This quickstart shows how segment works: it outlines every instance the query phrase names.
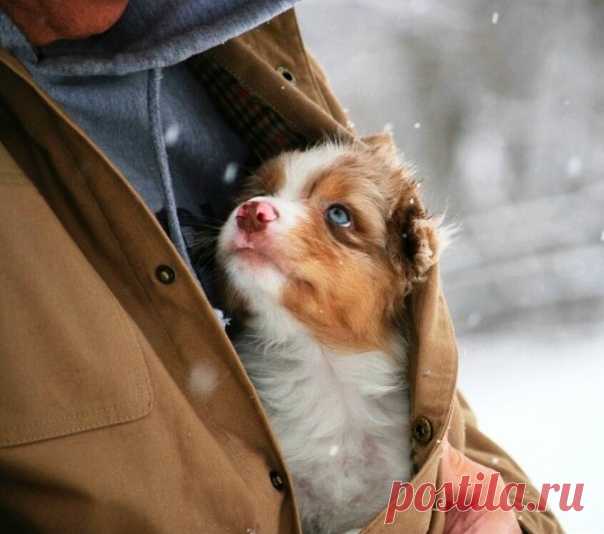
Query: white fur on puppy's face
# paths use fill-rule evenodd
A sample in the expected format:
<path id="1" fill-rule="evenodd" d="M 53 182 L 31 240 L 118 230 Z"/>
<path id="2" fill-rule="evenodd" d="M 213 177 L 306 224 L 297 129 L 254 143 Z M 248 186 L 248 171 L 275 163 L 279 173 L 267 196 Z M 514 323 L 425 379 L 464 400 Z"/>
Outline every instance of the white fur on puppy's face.
<path id="1" fill-rule="evenodd" d="M 287 153 L 269 163 L 268 167 L 279 167 L 278 176 L 272 177 L 276 183 L 271 195 L 259 195 L 250 197 L 245 201 L 266 201 L 272 204 L 279 214 L 278 219 L 270 223 L 264 231 L 263 242 L 256 247 L 272 261 L 254 261 L 249 257 L 236 251 L 234 245 L 236 236 L 240 231 L 237 226 L 236 219 L 237 207 L 230 215 L 220 233 L 218 244 L 218 256 L 234 289 L 243 297 L 250 308 L 261 307 L 265 314 L 267 299 L 275 305 L 279 304 L 287 277 L 293 267 L 287 260 L 284 251 L 288 246 L 287 237 L 302 221 L 308 218 L 308 207 L 305 202 L 304 191 L 310 180 L 346 151 L 341 145 L 327 144 L 311 151 Z"/>
<path id="2" fill-rule="evenodd" d="M 254 196 L 248 201 L 266 201 L 275 207 L 279 215 L 278 219 L 272 221 L 257 239 L 254 248 L 249 250 L 238 250 L 235 243 L 237 235 L 241 232 L 236 223 L 236 208 L 230 215 L 220 233 L 218 244 L 218 255 L 225 269 L 229 282 L 238 293 L 243 296 L 251 307 L 255 303 L 265 303 L 267 299 L 275 305 L 280 301 L 283 286 L 287 278 L 287 265 L 279 254 L 279 250 L 283 248 L 288 234 L 305 217 L 304 208 L 301 202 L 286 200 L 278 197 Z"/>
<path id="3" fill-rule="evenodd" d="M 362 144 L 327 144 L 302 152 L 287 152 L 263 164 L 250 180 L 251 190 L 245 199 L 269 204 L 277 215 L 259 231 L 245 231 L 239 228 L 236 208 L 221 231 L 218 246 L 218 258 L 227 277 L 227 286 L 232 307 L 243 308 L 267 325 L 276 319 L 302 325 L 322 342 L 334 347 L 374 350 L 383 348 L 384 340 L 391 337 L 395 316 L 412 284 L 423 279 L 426 271 L 436 259 L 435 232 L 417 194 L 416 185 L 400 162 L 390 140 L 369 146 Z M 347 225 L 339 225 L 329 221 L 326 215 L 333 204 L 345 207 L 352 221 Z"/>

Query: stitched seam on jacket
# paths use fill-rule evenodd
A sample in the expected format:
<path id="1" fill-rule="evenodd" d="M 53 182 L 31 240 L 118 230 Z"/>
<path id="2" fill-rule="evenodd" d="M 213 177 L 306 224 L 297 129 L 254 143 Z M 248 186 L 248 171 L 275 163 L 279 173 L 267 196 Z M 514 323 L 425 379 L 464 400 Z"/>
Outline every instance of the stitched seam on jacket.
<path id="1" fill-rule="evenodd" d="M 0 448 L 9 447 L 32 442 L 62 437 L 88 430 L 93 430 L 136 420 L 148 414 L 149 407 L 152 403 L 152 391 L 145 359 L 145 353 L 138 338 L 135 334 L 129 318 L 121 308 L 119 303 L 107 288 L 109 299 L 115 317 L 120 328 L 127 328 L 131 336 L 125 333 L 127 339 L 135 338 L 131 348 L 138 350 L 144 368 L 142 380 L 139 372 L 128 380 L 134 386 L 135 396 L 135 402 L 139 405 L 141 398 L 149 397 L 142 410 L 138 409 L 129 415 L 124 415 L 124 405 L 99 401 L 91 403 L 91 408 L 60 416 L 44 417 L 44 425 L 37 423 L 20 423 L 16 425 L 0 426 L 0 436 L 3 432 L 10 433 L 23 429 L 29 434 L 23 436 L 0 438 Z M 101 422 L 89 421 L 85 423 L 76 424 L 59 430 L 55 430 L 44 428 L 47 423 L 53 424 L 73 420 L 75 424 L 80 420 L 99 416 L 106 418 Z M 34 189 L 36 195 L 41 196 L 37 189 L 24 173 L 13 173 L 21 175 L 22 181 L 15 184 L 0 184 L 1 185 L 15 185 L 28 186 Z M 46 150 L 25 132 L 23 132 L 28 138 L 44 155 Z M 60 220 L 58 224 L 62 227 Z M 37 428 L 37 432 L 32 431 Z"/>
<path id="2" fill-rule="evenodd" d="M 142 399 L 147 391 L 151 396 L 152 390 L 149 375 L 149 371 L 146 362 L 145 354 L 133 328 L 130 323 L 131 319 L 121 307 L 121 305 L 108 287 L 107 288 L 110 299 L 116 313 L 119 317 L 123 318 L 126 327 L 134 338 L 134 343 L 138 348 L 144 369 L 143 375 L 141 380 L 140 373 L 136 373 L 134 379 L 132 379 L 133 371 L 130 372 L 131 377 L 130 382 L 135 383 L 137 400 Z M 85 181 L 87 188 L 92 196 L 94 196 L 88 185 L 88 178 L 81 166 L 78 159 L 71 149 L 68 144 L 64 145 L 71 158 L 73 163 L 78 170 L 81 176 L 85 177 Z M 59 121 L 58 126 L 60 130 L 63 130 L 63 123 Z M 133 420 L 140 417 L 126 418 L 126 420 Z M 123 328 L 122 321 L 119 321 L 120 328 Z M 105 283 L 97 273 L 103 284 L 106 287 Z M 144 403 L 148 407 L 149 403 Z M 95 197 L 95 202 L 98 204 Z"/>
<path id="3" fill-rule="evenodd" d="M 330 114 L 332 114 L 326 100 L 316 81 L 315 74 L 310 64 L 301 34 L 300 29 L 295 11 L 292 9 L 292 23 L 295 29 L 294 36 L 297 42 L 299 55 L 301 55 L 307 72 L 314 90 L 324 106 L 324 110 Z M 332 115 L 332 119 L 335 120 Z"/>
<path id="4" fill-rule="evenodd" d="M 154 309 L 158 316 L 163 317 L 163 315 L 157 308 L 149 292 L 142 281 L 138 276 L 136 267 L 134 266 L 113 229 L 113 225 L 108 217 L 102 204 L 100 203 L 92 189 L 89 182 L 90 177 L 83 169 L 78 160 L 69 147 L 67 148 L 72 156 L 75 165 L 85 179 L 85 183 L 88 191 L 93 199 L 104 219 L 111 236 L 129 267 L 134 278 L 146 296 L 150 304 Z M 178 353 L 175 340 L 172 337 L 168 329 L 164 326 L 162 321 L 157 321 L 164 332 L 174 347 L 174 350 Z M 112 174 L 116 171 L 101 157 L 99 160 L 106 170 Z M 65 127 L 69 128 L 69 125 L 65 124 L 59 116 L 59 121 L 58 126 L 62 131 Z M 130 222 L 136 224 L 139 231 L 141 230 L 136 217 L 133 217 Z M 76 134 L 76 142 L 81 143 L 85 141 Z M 74 132 L 68 130 L 67 135 L 73 135 Z"/>

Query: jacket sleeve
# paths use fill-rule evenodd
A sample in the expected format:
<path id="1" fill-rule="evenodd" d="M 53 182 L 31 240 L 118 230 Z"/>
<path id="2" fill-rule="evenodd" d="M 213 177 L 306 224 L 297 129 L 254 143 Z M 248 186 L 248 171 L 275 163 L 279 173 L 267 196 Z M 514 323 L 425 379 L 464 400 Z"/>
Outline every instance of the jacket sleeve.
<path id="1" fill-rule="evenodd" d="M 532 485 L 528 477 L 517 463 L 502 449 L 479 430 L 476 417 L 462 394 L 457 392 L 458 403 L 465 426 L 465 453 L 467 457 L 481 464 L 500 472 L 505 482 L 515 482 L 527 484 L 523 501 L 524 506 L 529 502 L 538 503 L 540 495 L 536 488 Z M 529 534 L 554 534 L 563 533 L 563 530 L 551 511 L 547 510 L 546 512 L 528 511 L 517 512 L 518 521 L 524 533 Z"/>

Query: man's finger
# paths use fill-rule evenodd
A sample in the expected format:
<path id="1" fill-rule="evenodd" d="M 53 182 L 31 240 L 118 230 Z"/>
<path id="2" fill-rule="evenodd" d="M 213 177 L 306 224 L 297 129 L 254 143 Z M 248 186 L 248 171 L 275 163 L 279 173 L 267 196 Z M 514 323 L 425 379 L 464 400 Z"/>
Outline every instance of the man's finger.
<path id="1" fill-rule="evenodd" d="M 468 490 L 478 484 L 486 487 L 491 476 L 497 474 L 494 470 L 474 462 L 461 452 L 445 441 L 441 465 L 441 478 L 443 484 L 450 483 L 453 489 L 453 502 L 463 507 L 465 503 L 475 502 L 472 496 L 473 492 Z M 446 512 L 445 529 L 445 534 L 475 534 L 484 533 L 519 534 L 521 530 L 513 512 L 501 510 L 492 511 L 467 509 L 463 510 L 454 507 Z M 503 480 L 498 477 L 494 498 L 499 503 L 504 486 Z M 464 485 L 463 495 L 459 495 Z"/>

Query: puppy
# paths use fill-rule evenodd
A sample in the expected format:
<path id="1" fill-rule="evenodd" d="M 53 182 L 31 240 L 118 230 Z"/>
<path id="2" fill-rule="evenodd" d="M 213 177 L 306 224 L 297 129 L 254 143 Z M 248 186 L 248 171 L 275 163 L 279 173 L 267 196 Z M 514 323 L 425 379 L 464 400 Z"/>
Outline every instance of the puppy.
<path id="1" fill-rule="evenodd" d="M 341 533 L 366 526 L 387 504 L 391 482 L 411 477 L 409 403 L 406 368 L 405 300 L 438 258 L 437 222 L 429 218 L 418 196 L 418 187 L 402 164 L 389 134 L 381 134 L 351 143 L 328 143 L 303 151 L 286 152 L 262 165 L 251 179 L 245 201 L 233 211 L 218 236 L 217 259 L 225 276 L 229 311 L 243 317 L 244 331 L 235 344 L 271 421 L 292 476 L 305 533 Z"/>

